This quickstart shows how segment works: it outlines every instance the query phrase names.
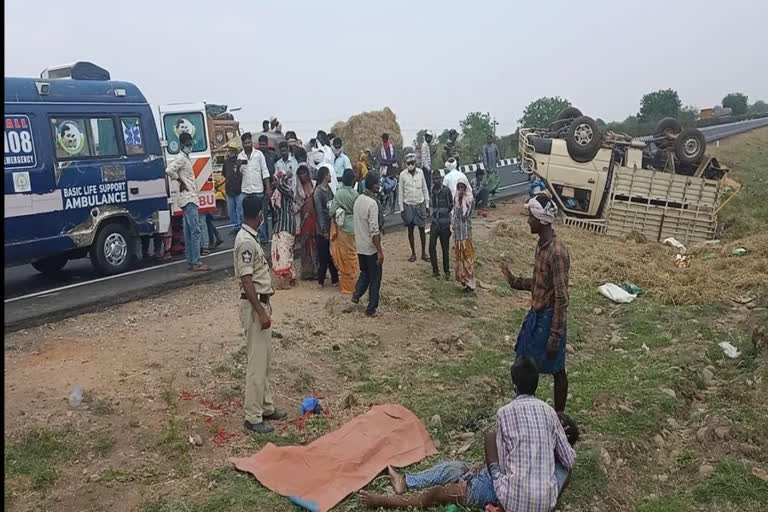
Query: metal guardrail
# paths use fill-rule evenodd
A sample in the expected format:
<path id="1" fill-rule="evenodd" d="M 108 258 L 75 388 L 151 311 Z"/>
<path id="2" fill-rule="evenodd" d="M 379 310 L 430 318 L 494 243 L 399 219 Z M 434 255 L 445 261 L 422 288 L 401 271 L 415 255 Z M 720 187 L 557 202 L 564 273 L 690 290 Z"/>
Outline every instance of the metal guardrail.
<path id="1" fill-rule="evenodd" d="M 760 118 L 737 122 L 700 128 L 700 129 L 705 135 L 707 142 L 711 142 L 719 140 L 723 138 L 742 133 L 761 127 L 768 126 L 768 118 Z"/>
<path id="2" fill-rule="evenodd" d="M 724 138 L 742 133 L 768 125 L 768 118 L 760 118 L 736 122 L 698 128 L 705 136 L 706 142 L 713 142 Z M 643 142 L 647 142 L 653 139 L 655 135 L 648 135 L 632 139 Z"/>

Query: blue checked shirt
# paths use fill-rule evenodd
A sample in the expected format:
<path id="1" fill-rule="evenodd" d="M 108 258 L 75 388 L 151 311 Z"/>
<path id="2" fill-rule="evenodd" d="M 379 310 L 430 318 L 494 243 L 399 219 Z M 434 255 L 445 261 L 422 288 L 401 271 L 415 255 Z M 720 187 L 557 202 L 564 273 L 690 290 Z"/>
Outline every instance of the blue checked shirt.
<path id="1" fill-rule="evenodd" d="M 575 452 L 568 442 L 565 433 L 554 409 L 544 402 L 530 395 L 521 395 L 497 411 L 496 438 L 500 471 L 493 474 L 493 485 L 500 504 L 506 512 L 550 512 L 556 505 L 558 494 L 558 486 L 555 474 L 555 454 L 559 462 L 568 470 L 573 468 L 575 460 Z"/>

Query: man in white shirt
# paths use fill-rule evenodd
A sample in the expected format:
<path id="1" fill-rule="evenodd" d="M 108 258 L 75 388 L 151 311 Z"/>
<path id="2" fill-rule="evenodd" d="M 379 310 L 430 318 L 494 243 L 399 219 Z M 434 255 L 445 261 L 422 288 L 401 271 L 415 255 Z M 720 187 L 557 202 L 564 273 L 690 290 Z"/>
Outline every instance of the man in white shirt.
<path id="1" fill-rule="evenodd" d="M 350 159 L 343 151 L 343 141 L 339 136 L 333 139 L 332 150 L 334 154 L 334 169 L 337 181 L 341 180 L 343 174 L 346 169 L 352 169 L 352 164 Z"/>
<path id="2" fill-rule="evenodd" d="M 278 144 L 279 159 L 275 163 L 274 167 L 276 172 L 282 170 L 290 177 L 292 185 L 295 186 L 297 182 L 296 173 L 299 165 L 297 161 L 290 152 L 289 142 L 285 141 L 280 141 Z"/>
<path id="3" fill-rule="evenodd" d="M 263 153 L 257 149 L 253 148 L 252 134 L 249 132 L 241 134 L 241 140 L 243 149 L 238 156 L 238 160 L 242 162 L 241 168 L 242 180 L 242 192 L 245 196 L 252 195 L 258 196 L 265 205 L 270 202 L 264 199 L 271 196 L 270 174 L 266 159 Z M 262 222 L 262 226 L 259 230 L 261 241 L 265 243 L 268 239 L 266 215 L 265 209 L 265 218 Z"/>
<path id="4" fill-rule="evenodd" d="M 429 258 L 426 254 L 426 246 L 425 223 L 428 214 L 429 202 L 429 193 L 422 170 L 416 166 L 416 156 L 413 152 L 405 156 L 406 169 L 401 172 L 399 177 L 398 202 L 404 224 L 408 229 L 408 235 L 411 252 L 408 262 L 415 262 L 417 258 L 415 253 L 414 234 L 414 227 L 418 227 L 422 249 L 421 256 L 422 260 L 429 262 Z"/>
<path id="5" fill-rule="evenodd" d="M 451 190 L 451 194 L 455 197 L 457 184 L 464 175 L 457 167 L 457 162 L 454 158 L 450 158 L 446 161 L 445 168 L 446 173 L 444 177 L 443 184 Z"/>
<path id="6" fill-rule="evenodd" d="M 185 247 L 185 256 L 190 269 L 198 271 L 208 270 L 207 266 L 200 261 L 201 253 L 201 231 L 198 212 L 199 203 L 198 196 L 198 189 L 190 156 L 193 146 L 193 138 L 189 133 L 183 132 L 179 135 L 180 154 L 166 167 L 166 175 L 172 180 L 177 182 L 179 186 L 179 192 L 177 198 L 177 205 L 183 212 Z"/>
<path id="7" fill-rule="evenodd" d="M 335 155 L 333 150 L 330 145 L 330 141 L 326 132 L 320 130 L 317 132 L 316 147 L 317 150 L 323 153 L 323 162 L 317 165 L 318 170 L 323 164 L 328 164 L 330 169 L 335 169 L 334 163 L 335 159 Z M 338 180 L 335 172 L 331 172 L 331 177 L 330 186 L 335 195 L 338 187 Z"/>

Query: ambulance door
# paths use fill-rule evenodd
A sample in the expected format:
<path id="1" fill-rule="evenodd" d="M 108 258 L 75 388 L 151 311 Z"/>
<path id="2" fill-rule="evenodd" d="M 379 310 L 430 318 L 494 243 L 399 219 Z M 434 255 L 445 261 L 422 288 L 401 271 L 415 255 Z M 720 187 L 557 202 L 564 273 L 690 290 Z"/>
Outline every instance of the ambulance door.
<path id="1" fill-rule="evenodd" d="M 183 157 L 179 143 L 179 135 L 183 132 L 189 133 L 193 139 L 193 149 L 190 155 L 199 191 L 199 213 L 215 212 L 216 208 L 213 169 L 205 107 L 205 103 L 179 103 L 159 106 L 159 119 L 163 141 L 164 153 L 167 164 L 177 157 Z M 170 203 L 172 214 L 177 217 L 182 214 L 177 202 L 179 189 L 178 181 L 169 182 L 170 194 Z"/>

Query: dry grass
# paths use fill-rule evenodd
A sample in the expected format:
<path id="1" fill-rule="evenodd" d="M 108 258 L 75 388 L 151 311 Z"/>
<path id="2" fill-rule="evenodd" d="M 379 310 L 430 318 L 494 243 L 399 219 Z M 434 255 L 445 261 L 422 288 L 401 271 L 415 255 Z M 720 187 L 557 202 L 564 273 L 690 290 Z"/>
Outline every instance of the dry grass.
<path id="1" fill-rule="evenodd" d="M 693 247 L 687 253 L 693 256 L 689 268 L 678 268 L 675 263 L 676 249 L 654 242 L 646 243 L 593 234 L 573 228 L 558 226 L 556 230 L 566 243 L 571 254 L 571 277 L 574 282 L 597 286 L 606 282 L 620 283 L 626 281 L 634 283 L 666 304 L 697 304 L 721 300 L 727 300 L 746 294 L 753 294 L 765 302 L 768 288 L 768 233 L 759 233 L 736 241 Z M 497 260 L 510 255 L 533 255 L 535 239 L 529 232 L 526 224 L 518 222 L 504 222 L 496 227 L 495 236 L 500 242 L 491 248 L 491 259 Z M 744 247 L 750 252 L 739 258 L 732 255 L 733 248 Z M 521 270 L 530 263 L 526 261 Z"/>
<path id="2" fill-rule="evenodd" d="M 389 133 L 391 142 L 397 147 L 402 147 L 403 143 L 401 131 L 395 115 L 391 109 L 386 106 L 383 110 L 366 112 L 352 116 L 345 122 L 339 122 L 333 125 L 332 132 L 342 138 L 346 152 L 352 160 L 356 160 L 361 150 L 368 148 L 374 149 L 379 147 L 382 133 Z"/>
<path id="3" fill-rule="evenodd" d="M 732 169 L 730 177 L 740 182 L 744 186 L 738 195 L 724 207 L 719 216 L 722 238 L 734 239 L 766 229 L 768 225 L 768 172 L 768 128 L 763 128 L 725 139 L 718 146 L 710 145 L 708 149 L 711 153 Z"/>

